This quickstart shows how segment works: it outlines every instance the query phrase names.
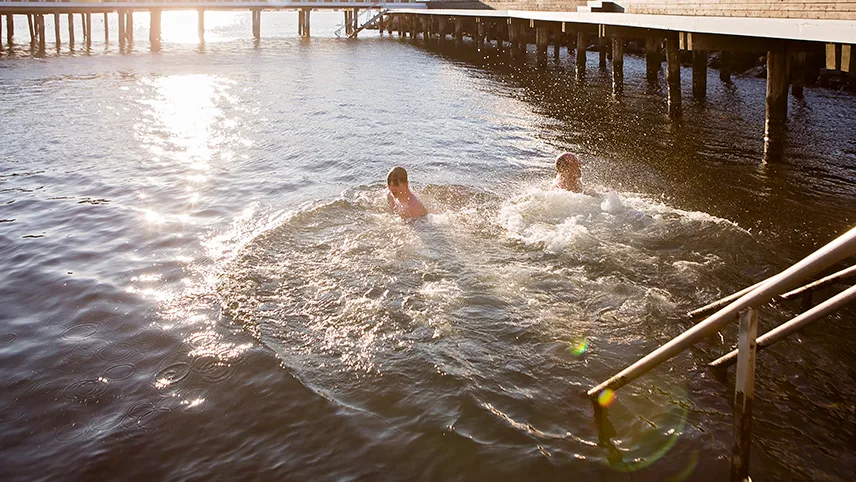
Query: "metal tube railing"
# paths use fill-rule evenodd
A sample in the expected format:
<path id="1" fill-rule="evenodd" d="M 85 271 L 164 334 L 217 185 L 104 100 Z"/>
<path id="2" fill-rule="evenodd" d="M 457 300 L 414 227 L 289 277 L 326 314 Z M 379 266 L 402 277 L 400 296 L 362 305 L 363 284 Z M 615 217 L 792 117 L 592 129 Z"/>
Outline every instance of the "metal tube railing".
<path id="1" fill-rule="evenodd" d="M 770 346 L 808 325 L 842 308 L 847 304 L 856 300 L 856 286 L 853 286 L 787 322 L 766 333 L 757 340 L 757 349 L 760 350 Z M 708 364 L 712 367 L 725 367 L 735 362 L 739 353 L 736 349 Z"/>
<path id="2" fill-rule="evenodd" d="M 748 308 L 756 308 L 777 296 L 797 286 L 806 279 L 813 276 L 837 262 L 856 253 L 856 227 L 849 231 L 781 273 L 773 277 L 727 306 L 668 342 L 604 382 L 586 392 L 591 397 L 596 397 L 605 389 L 615 390 L 629 383 L 735 320 L 739 311 Z"/>

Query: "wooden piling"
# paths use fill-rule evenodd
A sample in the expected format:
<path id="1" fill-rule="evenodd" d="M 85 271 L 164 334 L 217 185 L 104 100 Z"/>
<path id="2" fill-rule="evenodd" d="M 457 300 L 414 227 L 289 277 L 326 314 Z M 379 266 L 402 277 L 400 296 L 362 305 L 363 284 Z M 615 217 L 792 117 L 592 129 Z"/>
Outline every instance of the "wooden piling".
<path id="1" fill-rule="evenodd" d="M 455 37 L 455 46 L 460 46 L 463 41 L 463 17 L 455 17 L 454 19 L 455 25 L 455 29 L 454 33 Z"/>
<path id="2" fill-rule="evenodd" d="M 447 25 L 447 19 L 445 16 L 441 16 L 438 20 L 438 32 L 441 43 L 442 42 L 446 41 Z"/>
<path id="3" fill-rule="evenodd" d="M 605 70 L 607 66 L 607 51 L 609 47 L 608 38 L 601 35 L 598 40 L 599 60 L 599 67 L 601 70 Z"/>
<path id="4" fill-rule="evenodd" d="M 13 43 L 14 23 L 13 14 L 6 14 L 6 21 L 7 33 L 6 31 L 7 39 L 7 45 L 11 47 Z"/>
<path id="5" fill-rule="evenodd" d="M 60 21 L 60 13 L 54 13 L 54 27 L 55 39 L 56 49 L 60 49 L 61 45 L 61 41 L 60 28 L 61 28 Z"/>
<path id="6" fill-rule="evenodd" d="M 668 110 L 670 115 L 675 116 L 679 116 L 682 110 L 681 99 L 680 62 L 679 49 L 679 36 L 678 32 L 669 32 L 666 41 L 667 67 L 668 103 Z"/>
<path id="7" fill-rule="evenodd" d="M 205 42 L 204 38 L 205 28 L 205 11 L 203 8 L 199 8 L 197 14 L 197 23 L 198 37 L 200 44 Z"/>
<path id="8" fill-rule="evenodd" d="M 507 25 L 508 33 L 508 38 L 510 46 L 510 52 L 512 57 L 515 57 L 519 52 L 519 47 L 518 36 L 519 32 L 515 24 L 513 24 L 510 18 L 506 21 Z"/>
<path id="9" fill-rule="evenodd" d="M 254 40 L 260 40 L 260 21 L 261 13 L 260 9 L 251 9 L 252 17 L 252 34 Z"/>
<path id="10" fill-rule="evenodd" d="M 105 45 L 109 43 L 109 38 L 108 13 L 104 11 L 103 17 L 104 29 L 105 41 Z"/>
<path id="11" fill-rule="evenodd" d="M 732 449 L 731 474 L 730 478 L 731 482 L 742 482 L 748 480 L 749 474 L 749 459 L 751 444 L 752 408 L 754 396 L 754 376 L 757 341 L 758 310 L 751 308 L 747 308 L 739 313 L 739 323 L 738 358 L 735 388 L 734 409 L 734 437 Z"/>
<path id="12" fill-rule="evenodd" d="M 35 36 L 36 36 L 34 28 L 33 15 L 31 14 L 27 14 L 26 17 L 27 17 L 29 33 L 30 37 L 30 45 L 32 46 L 35 42 Z"/>
<path id="13" fill-rule="evenodd" d="M 484 50 L 485 36 L 485 24 L 480 20 L 482 19 L 477 18 L 477 47 L 479 51 Z"/>
<path id="14" fill-rule="evenodd" d="M 614 37 L 612 40 L 612 69 L 613 91 L 614 94 L 620 94 L 623 90 L 624 73 L 623 69 L 624 39 L 622 38 Z"/>
<path id="15" fill-rule="evenodd" d="M 578 78 L 584 76 L 586 68 L 586 48 L 588 40 L 586 32 L 582 31 L 577 31 L 576 52 L 576 73 Z"/>
<path id="16" fill-rule="evenodd" d="M 75 41 L 75 34 L 74 29 L 73 14 L 68 13 L 67 17 L 68 23 L 69 45 L 73 49 Z"/>
<path id="17" fill-rule="evenodd" d="M 357 31 L 359 27 L 359 9 L 355 8 L 354 10 L 353 8 L 352 19 L 352 34 L 357 32 Z M 403 28 L 400 35 L 404 35 L 404 29 Z"/>
<path id="18" fill-rule="evenodd" d="M 125 15 L 126 25 L 125 29 L 126 41 L 127 45 L 130 47 L 134 40 L 133 12 L 132 10 L 127 10 Z"/>
<path id="19" fill-rule="evenodd" d="M 553 56 L 554 60 L 558 62 L 560 58 L 560 48 L 562 41 L 562 32 L 560 27 L 558 27 L 553 29 Z"/>
<path id="20" fill-rule="evenodd" d="M 4 15 L 0 14 L 0 48 L 2 48 L 3 44 L 2 36 L 3 30 L 2 32 L 3 26 L 2 27 L 3 20 L 3 16 Z M 9 16 L 8 14 L 7 17 Z"/>
<path id="21" fill-rule="evenodd" d="M 89 35 L 87 31 L 86 18 L 86 14 L 81 12 L 80 16 L 81 22 L 81 29 L 83 37 L 84 43 L 86 46 Z"/>
<path id="22" fill-rule="evenodd" d="M 45 28 L 44 15 L 39 13 L 37 22 L 38 28 L 38 37 L 39 53 L 43 55 L 46 50 Z"/>
<path id="23" fill-rule="evenodd" d="M 91 34 L 91 13 L 85 13 L 86 35 L 86 42 L 85 44 L 87 49 L 91 49 L 91 40 L 92 42 Z"/>
<path id="24" fill-rule="evenodd" d="M 307 8 L 302 10 L 304 10 L 304 18 L 303 33 L 304 37 L 309 38 L 311 35 L 311 9 Z"/>
<path id="25" fill-rule="evenodd" d="M 159 51 L 161 46 L 161 9 L 152 9 L 150 12 L 150 46 L 152 51 Z"/>
<path id="26" fill-rule="evenodd" d="M 785 134 L 787 118 L 788 86 L 789 82 L 788 55 L 786 51 L 769 51 L 767 55 L 767 83 L 766 106 L 765 141 L 765 161 L 776 161 L 781 157 Z"/>
<path id="27" fill-rule="evenodd" d="M 408 20 L 410 31 L 410 36 L 411 40 L 416 38 L 417 30 L 417 19 L 416 15 L 410 15 Z"/>
<path id="28" fill-rule="evenodd" d="M 546 60 L 549 41 L 549 28 L 540 26 L 535 28 L 536 38 L 536 58 L 540 61 Z"/>
<path id="29" fill-rule="evenodd" d="M 660 48 L 661 40 L 653 37 L 649 37 L 645 39 L 646 57 L 646 77 L 649 82 L 656 82 L 661 68 L 661 57 Z"/>
<path id="30" fill-rule="evenodd" d="M 796 98 L 804 98 L 805 71 L 806 57 L 806 52 L 797 52 L 792 54 L 791 63 L 791 94 Z"/>
<path id="31" fill-rule="evenodd" d="M 429 38 L 429 20 L 430 20 L 427 15 L 422 15 L 421 18 L 422 29 L 423 35 L 423 40 L 428 42 Z"/>
<path id="32" fill-rule="evenodd" d="M 119 46 L 120 50 L 124 49 L 127 40 L 126 29 L 126 21 L 125 17 L 126 13 L 124 10 L 117 10 L 118 22 L 118 36 Z"/>
<path id="33" fill-rule="evenodd" d="M 302 9 L 298 10 L 298 36 L 302 37 L 303 35 L 303 27 L 304 23 L 303 14 L 304 13 Z"/>
<path id="34" fill-rule="evenodd" d="M 521 55 L 526 56 L 528 49 L 528 26 L 522 23 L 517 25 L 519 33 L 518 37 L 519 41 L 519 50 Z"/>
<path id="35" fill-rule="evenodd" d="M 731 51 L 720 51 L 720 67 L 719 76 L 720 80 L 727 83 L 731 83 L 731 75 L 732 69 L 733 55 Z"/>
<path id="36" fill-rule="evenodd" d="M 706 95 L 707 67 L 708 55 L 707 51 L 699 50 L 693 50 L 693 64 L 692 62 L 693 71 L 692 83 L 693 89 L 693 97 L 697 99 L 704 99 Z"/>

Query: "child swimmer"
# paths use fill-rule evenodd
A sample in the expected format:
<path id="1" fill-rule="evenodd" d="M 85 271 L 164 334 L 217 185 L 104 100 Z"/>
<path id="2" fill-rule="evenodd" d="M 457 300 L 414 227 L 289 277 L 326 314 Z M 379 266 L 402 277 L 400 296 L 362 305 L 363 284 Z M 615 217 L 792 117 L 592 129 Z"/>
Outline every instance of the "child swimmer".
<path id="1" fill-rule="evenodd" d="M 427 210 L 418 198 L 409 188 L 407 171 L 403 167 L 395 166 L 389 172 L 387 178 L 388 185 L 387 200 L 390 210 L 403 218 L 412 218 L 424 216 L 429 212 Z"/>

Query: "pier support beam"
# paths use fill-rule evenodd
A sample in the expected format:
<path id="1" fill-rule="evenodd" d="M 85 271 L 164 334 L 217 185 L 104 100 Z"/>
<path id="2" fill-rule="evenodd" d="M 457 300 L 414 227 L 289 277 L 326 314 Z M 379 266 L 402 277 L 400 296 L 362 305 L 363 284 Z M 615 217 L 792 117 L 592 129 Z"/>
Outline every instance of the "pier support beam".
<path id="1" fill-rule="evenodd" d="M 447 26 L 447 17 L 440 17 L 438 20 L 438 30 L 440 41 L 443 42 L 446 40 Z"/>
<path id="2" fill-rule="evenodd" d="M 554 60 L 558 62 L 560 58 L 560 49 L 562 42 L 562 30 L 560 26 L 556 28 L 552 29 L 553 37 L 553 56 Z"/>
<path id="3" fill-rule="evenodd" d="M 576 74 L 577 78 L 581 78 L 585 75 L 586 67 L 586 48 L 588 40 L 586 32 L 582 31 L 577 31 L 576 50 Z"/>
<path id="4" fill-rule="evenodd" d="M 804 98 L 805 71 L 806 57 L 806 52 L 797 52 L 791 55 L 791 94 L 796 98 Z"/>
<path id="5" fill-rule="evenodd" d="M 485 38 L 485 24 L 481 22 L 481 20 L 477 18 L 476 30 L 477 28 L 477 37 L 476 41 L 478 50 L 480 51 L 484 50 Z"/>
<path id="6" fill-rule="evenodd" d="M 14 23 L 13 14 L 6 14 L 6 21 L 7 33 L 6 31 L 7 39 L 7 45 L 12 47 L 13 43 Z"/>
<path id="7" fill-rule="evenodd" d="M 645 39 L 646 57 L 646 77 L 649 82 L 656 82 L 661 68 L 661 57 L 660 48 L 661 40 L 653 37 L 649 37 Z"/>
<path id="8" fill-rule="evenodd" d="M 460 46 L 463 41 L 463 17 L 455 17 L 454 21 L 455 23 L 455 28 L 454 32 L 455 38 L 455 46 Z"/>
<path id="9" fill-rule="evenodd" d="M 351 27 L 352 33 L 356 33 L 359 27 L 359 9 L 354 8 L 352 15 L 352 25 Z M 406 29 L 402 28 L 401 30 L 401 34 L 404 35 Z M 404 18 L 406 21 L 406 16 Z"/>
<path id="10" fill-rule="evenodd" d="M 127 10 L 125 15 L 126 25 L 125 29 L 126 43 L 129 47 L 133 44 L 134 38 L 133 12 L 132 10 Z"/>
<path id="11" fill-rule="evenodd" d="M 298 35 L 303 38 L 303 33 L 304 19 L 303 17 L 304 13 L 302 9 L 298 11 Z M 391 32 L 391 26 L 390 27 L 390 34 Z M 390 24 L 391 25 L 391 21 Z"/>
<path id="12" fill-rule="evenodd" d="M 303 37 L 308 38 L 311 36 L 311 9 L 305 8 L 307 9 L 302 9 L 303 13 L 303 26 L 302 31 Z"/>
<path id="13" fill-rule="evenodd" d="M 692 79 L 693 93 L 693 97 L 697 99 L 704 99 L 706 96 L 707 74 L 707 70 L 708 52 L 701 50 L 693 50 L 693 75 Z"/>
<path id="14" fill-rule="evenodd" d="M 260 40 L 260 31 L 261 9 L 252 9 L 252 31 L 254 40 Z"/>
<path id="15" fill-rule="evenodd" d="M 535 28 L 536 38 L 536 57 L 539 62 L 546 61 L 549 41 L 549 28 L 544 26 L 539 26 Z"/>
<path id="16" fill-rule="evenodd" d="M 127 40 L 126 29 L 125 10 L 118 10 L 118 36 L 119 46 L 120 50 L 124 49 Z"/>
<path id="17" fill-rule="evenodd" d="M 109 43 L 109 29 L 108 20 L 109 20 L 107 12 L 104 12 L 103 17 L 104 29 L 105 41 L 105 45 Z"/>
<path id="18" fill-rule="evenodd" d="M 39 13 L 38 18 L 38 37 L 39 53 L 43 56 L 46 50 L 45 28 L 44 15 Z"/>
<path id="19" fill-rule="evenodd" d="M 409 26 L 410 30 L 410 36 L 411 40 L 416 38 L 417 30 L 417 19 L 415 15 L 410 15 L 408 19 Z"/>
<path id="20" fill-rule="evenodd" d="M 427 42 L 429 39 L 429 22 L 430 20 L 427 15 L 420 16 L 422 30 L 423 40 Z"/>
<path id="21" fill-rule="evenodd" d="M 526 56 L 528 49 L 528 35 L 529 33 L 527 25 L 521 23 L 517 26 L 518 28 L 519 51 L 522 56 Z"/>
<path id="22" fill-rule="evenodd" d="M 622 93 L 623 89 L 624 74 L 623 70 L 624 38 L 612 38 L 612 69 L 613 91 L 614 94 L 618 94 Z"/>
<path id="23" fill-rule="evenodd" d="M 601 70 L 605 70 L 607 66 L 607 51 L 609 47 L 608 38 L 601 35 L 598 40 L 599 62 L 599 67 Z"/>
<path id="24" fill-rule="evenodd" d="M 61 48 L 61 40 L 60 27 L 61 29 L 60 20 L 60 13 L 54 13 L 54 26 L 55 40 L 56 48 L 59 49 Z M 106 27 L 106 21 L 105 23 L 105 29 Z"/>
<path id="25" fill-rule="evenodd" d="M 198 17 L 197 23 L 198 37 L 200 44 L 205 42 L 204 38 L 205 28 L 205 11 L 203 8 L 199 8 L 197 14 L 198 12 L 197 19 Z"/>
<path id="26" fill-rule="evenodd" d="M 86 49 L 90 49 L 91 47 L 92 36 L 91 33 L 91 13 L 84 14 L 85 24 L 85 43 Z"/>
<path id="27" fill-rule="evenodd" d="M 150 12 L 150 40 L 151 50 L 156 52 L 161 50 L 161 9 L 152 9 Z"/>
<path id="28" fill-rule="evenodd" d="M 754 394 L 754 375 L 757 340 L 758 311 L 752 308 L 747 308 L 739 313 L 739 324 L 738 357 L 735 388 L 734 409 L 734 437 L 732 451 L 731 471 L 730 482 L 741 482 L 749 480 L 749 459 L 751 443 L 752 409 Z"/>
<path id="29" fill-rule="evenodd" d="M 679 36 L 677 32 L 670 32 L 666 40 L 667 72 L 668 98 L 668 111 L 670 116 L 680 116 L 682 108 L 681 101 L 680 61 L 679 50 Z"/>
<path id="30" fill-rule="evenodd" d="M 765 141 L 765 161 L 774 161 L 780 159 L 782 153 L 786 128 L 787 118 L 788 86 L 789 82 L 788 53 L 784 51 L 767 51 L 767 83 L 766 106 Z"/>
<path id="31" fill-rule="evenodd" d="M 720 68 L 719 77 L 722 82 L 729 83 L 731 82 L 732 63 L 733 55 L 731 51 L 721 51 L 720 56 Z"/>
<path id="32" fill-rule="evenodd" d="M 68 13 L 67 17 L 69 40 L 70 48 L 72 49 L 74 48 L 75 38 L 73 15 L 73 14 Z"/>
<path id="33" fill-rule="evenodd" d="M 28 24 L 28 30 L 30 38 L 30 42 L 31 48 L 35 42 L 35 32 L 34 28 L 33 15 L 31 14 L 27 14 L 26 16 Z"/>

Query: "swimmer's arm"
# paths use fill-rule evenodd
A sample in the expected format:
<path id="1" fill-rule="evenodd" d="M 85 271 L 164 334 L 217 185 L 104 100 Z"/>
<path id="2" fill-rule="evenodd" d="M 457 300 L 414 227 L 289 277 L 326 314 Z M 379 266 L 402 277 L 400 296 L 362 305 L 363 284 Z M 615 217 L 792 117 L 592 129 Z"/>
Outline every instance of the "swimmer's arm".
<path id="1" fill-rule="evenodd" d="M 393 193 L 387 192 L 387 197 L 386 195 L 389 210 L 393 212 L 395 211 L 395 200 L 392 194 Z"/>

